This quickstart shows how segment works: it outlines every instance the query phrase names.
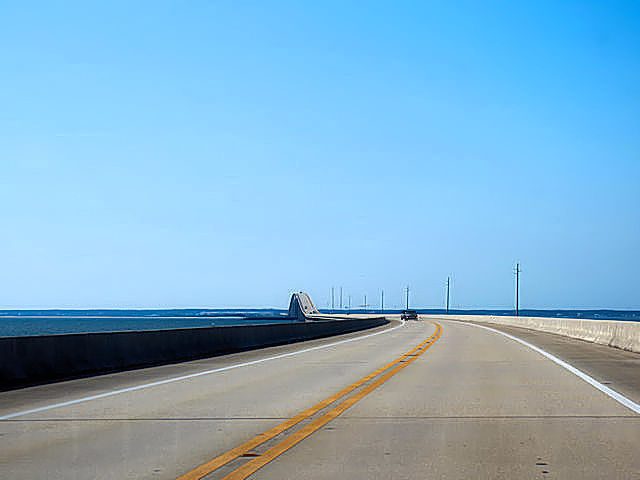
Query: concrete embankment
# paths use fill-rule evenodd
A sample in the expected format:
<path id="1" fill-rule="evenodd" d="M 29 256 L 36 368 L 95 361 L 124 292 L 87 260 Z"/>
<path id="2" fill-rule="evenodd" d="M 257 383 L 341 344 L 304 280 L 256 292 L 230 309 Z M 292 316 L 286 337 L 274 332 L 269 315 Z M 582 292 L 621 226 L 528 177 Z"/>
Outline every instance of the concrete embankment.
<path id="1" fill-rule="evenodd" d="M 343 334 L 380 326 L 390 323 L 383 317 L 372 317 L 364 319 L 335 320 L 298 323 L 193 328 L 149 331 L 108 332 L 79 334 L 31 336 L 0 338 L 0 388 L 5 389 L 85 375 L 115 371 L 205 357 Z"/>
<path id="2" fill-rule="evenodd" d="M 445 318 L 457 320 L 521 327 L 583 340 L 635 352 L 640 353 L 640 322 L 635 322 L 579 319 L 532 317 L 498 316 L 464 315 L 452 315 L 444 317 L 439 317 L 427 314 L 424 318 Z"/>

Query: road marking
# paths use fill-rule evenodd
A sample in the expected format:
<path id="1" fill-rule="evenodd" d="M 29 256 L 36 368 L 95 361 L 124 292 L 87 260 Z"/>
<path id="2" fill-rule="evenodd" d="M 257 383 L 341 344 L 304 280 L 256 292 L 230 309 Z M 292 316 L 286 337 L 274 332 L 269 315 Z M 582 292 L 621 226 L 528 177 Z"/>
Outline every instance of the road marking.
<path id="1" fill-rule="evenodd" d="M 247 362 L 176 377 L 116 390 L 72 400 L 44 406 L 0 416 L 0 421 L 49 410 L 94 400 L 100 399 L 162 385 L 211 374 L 217 373 L 234 369 L 258 364 L 273 360 L 289 357 L 308 352 L 331 347 L 349 342 L 358 341 L 378 335 L 388 333 L 404 325 L 405 321 L 401 319 L 401 324 L 381 331 L 369 334 L 318 346 Z"/>
<path id="2" fill-rule="evenodd" d="M 455 321 L 458 323 L 462 323 L 466 325 L 470 325 L 497 333 L 528 347 L 569 371 L 591 385 L 619 403 L 635 412 L 640 415 L 640 405 L 626 397 L 599 382 L 592 377 L 562 360 L 540 348 L 514 336 L 493 328 L 477 324 Z"/>
<path id="3" fill-rule="evenodd" d="M 235 480 L 244 479 L 325 425 L 418 358 L 440 337 L 443 328 L 438 324 L 433 322 L 437 330 L 428 338 L 408 352 L 393 361 L 361 379 L 334 395 L 287 421 L 264 433 L 260 434 L 246 442 L 181 476 L 176 480 L 199 480 L 226 464 L 246 453 L 319 411 L 385 371 L 390 370 L 377 380 L 359 392 L 345 400 L 330 411 L 297 432 L 293 433 L 262 454 L 225 476 L 223 480 Z"/>

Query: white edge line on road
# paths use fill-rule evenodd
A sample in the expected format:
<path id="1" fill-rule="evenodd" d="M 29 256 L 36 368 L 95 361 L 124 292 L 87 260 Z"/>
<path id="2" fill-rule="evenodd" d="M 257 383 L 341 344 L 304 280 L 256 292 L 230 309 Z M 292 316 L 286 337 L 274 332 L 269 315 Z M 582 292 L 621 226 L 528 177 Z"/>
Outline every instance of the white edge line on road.
<path id="1" fill-rule="evenodd" d="M 111 391 L 45 406 L 41 407 L 0 416 L 0 421 L 62 407 L 113 396 L 152 387 L 180 381 L 197 377 L 253 365 L 273 360 L 280 359 L 316 350 L 327 348 L 346 343 L 361 340 L 378 335 L 388 333 L 404 325 L 405 321 L 401 320 L 402 324 L 385 330 L 327 344 L 308 348 L 296 351 L 251 361 L 218 368 L 195 373 L 166 379 L 158 381 L 126 388 Z"/>
<path id="2" fill-rule="evenodd" d="M 640 405 L 626 397 L 599 382 L 592 377 L 562 360 L 538 347 L 527 342 L 521 339 L 501 331 L 490 327 L 465 322 L 461 322 L 453 320 L 448 320 L 457 322 L 491 331 L 497 333 L 517 342 L 537 352 L 557 364 L 569 371 L 616 401 L 640 415 Z"/>

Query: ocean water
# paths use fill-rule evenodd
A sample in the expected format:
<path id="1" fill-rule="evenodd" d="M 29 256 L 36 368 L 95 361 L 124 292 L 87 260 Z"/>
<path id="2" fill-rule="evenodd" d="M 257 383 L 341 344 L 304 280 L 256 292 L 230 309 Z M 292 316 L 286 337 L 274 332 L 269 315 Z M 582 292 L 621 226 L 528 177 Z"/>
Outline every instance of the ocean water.
<path id="1" fill-rule="evenodd" d="M 572 318 L 602 320 L 631 321 L 640 321 L 640 311 L 624 310 L 552 310 L 530 309 L 520 309 L 520 315 L 525 316 L 555 318 Z M 455 314 L 509 316 L 515 315 L 514 310 L 450 310 L 450 314 Z M 435 314 L 446 313 L 444 309 L 432 309 L 428 310 L 419 310 L 422 312 Z"/>
<path id="2" fill-rule="evenodd" d="M 286 316 L 287 311 L 270 309 L 234 310 L 211 309 L 207 310 L 183 309 L 179 310 L 37 310 L 4 310 L 0 311 L 0 337 L 99 332 L 151 330 L 237 325 L 251 325 L 271 323 L 284 323 L 293 321 Z"/>
<path id="3" fill-rule="evenodd" d="M 0 337 L 98 332 L 169 329 L 237 325 L 249 325 L 292 322 L 287 316 L 287 311 L 278 309 L 175 309 L 173 310 L 0 310 Z M 521 315 L 557 318 L 578 318 L 626 321 L 640 321 L 640 311 L 602 310 L 521 310 Z M 450 314 L 501 315 L 514 315 L 513 310 L 450 310 Z M 446 314 L 444 309 L 418 309 L 419 313 L 432 314 Z M 363 313 L 380 314 L 379 310 L 351 310 L 351 313 Z M 400 310 L 384 310 L 389 314 L 400 313 Z M 320 310 L 324 313 L 330 313 L 330 310 Z M 344 311 L 334 311 L 334 313 L 347 313 Z"/>

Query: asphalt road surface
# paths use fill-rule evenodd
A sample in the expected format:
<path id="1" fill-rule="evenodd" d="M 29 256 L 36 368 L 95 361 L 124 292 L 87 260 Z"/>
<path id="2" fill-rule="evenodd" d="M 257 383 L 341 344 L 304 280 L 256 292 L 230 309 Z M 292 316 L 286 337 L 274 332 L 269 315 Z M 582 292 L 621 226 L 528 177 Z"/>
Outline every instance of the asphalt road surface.
<path id="1" fill-rule="evenodd" d="M 76 380 L 0 393 L 0 479 L 146 479 L 235 478 L 294 479 L 484 479 L 640 479 L 640 415 L 544 355 L 500 334 L 473 325 L 438 319 L 436 325 L 426 321 L 398 323 L 366 332 L 190 362 Z M 640 355 L 547 334 L 506 327 L 498 329 L 522 339 L 567 362 L 633 402 L 640 403 Z"/>

